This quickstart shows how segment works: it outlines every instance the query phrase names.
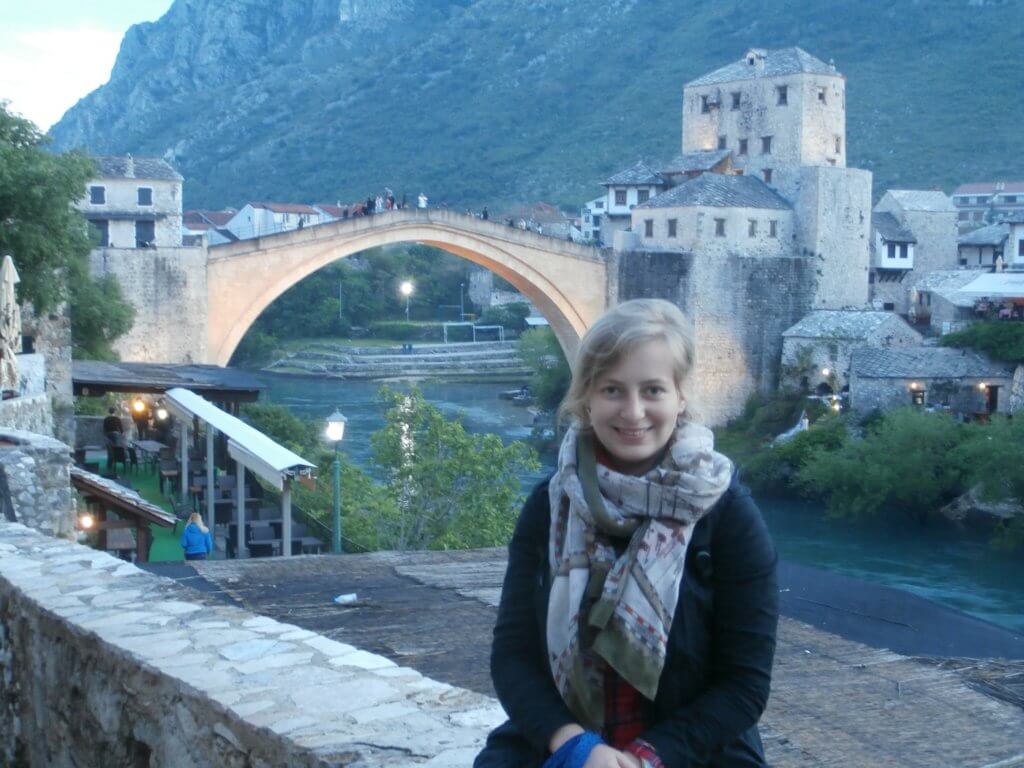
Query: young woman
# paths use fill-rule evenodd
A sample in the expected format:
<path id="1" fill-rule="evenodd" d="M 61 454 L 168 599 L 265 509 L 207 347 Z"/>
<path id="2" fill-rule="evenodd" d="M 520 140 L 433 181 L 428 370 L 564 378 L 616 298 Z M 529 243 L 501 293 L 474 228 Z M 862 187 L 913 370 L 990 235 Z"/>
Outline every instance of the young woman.
<path id="1" fill-rule="evenodd" d="M 694 359 L 694 340 L 689 323 L 677 307 L 662 300 L 635 300 L 619 305 L 600 318 L 581 340 L 570 390 L 561 409 L 574 420 L 561 447 L 556 474 L 534 490 L 524 506 L 509 548 L 509 560 L 494 634 L 491 667 L 495 690 L 510 719 L 492 733 L 474 768 L 637 768 L 642 766 L 752 768 L 766 765 L 756 725 L 768 698 L 777 620 L 776 554 L 760 514 L 746 488 L 737 482 L 731 460 L 713 450 L 713 433 L 694 422 L 687 390 Z"/>
<path id="2" fill-rule="evenodd" d="M 180 544 L 184 550 L 186 560 L 206 560 L 208 556 L 213 550 L 213 541 L 209 530 L 205 525 L 200 512 L 191 512 L 180 540 Z"/>

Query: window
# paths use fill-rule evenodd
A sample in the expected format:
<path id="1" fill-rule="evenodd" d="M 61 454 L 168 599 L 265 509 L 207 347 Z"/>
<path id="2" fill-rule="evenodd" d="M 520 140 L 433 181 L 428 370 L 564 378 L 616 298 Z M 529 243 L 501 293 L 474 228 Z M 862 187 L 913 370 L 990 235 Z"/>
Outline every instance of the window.
<path id="1" fill-rule="evenodd" d="M 155 221 L 135 221 L 135 230 L 136 248 L 141 248 L 151 246 L 155 244 Z"/>
<path id="2" fill-rule="evenodd" d="M 89 223 L 91 232 L 99 247 L 109 247 L 109 222 L 106 220 L 94 220 Z"/>
<path id="3" fill-rule="evenodd" d="M 887 302 L 883 303 L 883 311 L 894 311 L 894 303 L 892 302 Z"/>
<path id="4" fill-rule="evenodd" d="M 709 98 L 706 94 L 701 96 L 701 113 L 710 113 L 710 103 Z"/>
<path id="5" fill-rule="evenodd" d="M 887 244 L 887 254 L 888 258 L 892 259 L 896 259 L 896 244 L 891 242 Z"/>
<path id="6" fill-rule="evenodd" d="M 615 205 L 621 206 L 626 205 L 626 195 L 627 193 L 625 189 L 615 189 Z"/>
<path id="7" fill-rule="evenodd" d="M 591 216 L 588 214 L 584 217 L 585 223 L 590 224 L 592 219 L 591 220 Z"/>
<path id="8" fill-rule="evenodd" d="M 1024 239 L 1018 241 L 1018 257 L 1024 258 Z"/>
<path id="9" fill-rule="evenodd" d="M 842 136 L 835 136 L 835 154 L 842 154 Z"/>
<path id="10" fill-rule="evenodd" d="M 771 154 L 772 142 L 772 136 L 762 136 L 761 139 L 762 146 L 761 150 L 762 154 Z"/>
<path id="11" fill-rule="evenodd" d="M 977 204 L 983 204 L 987 203 L 989 197 L 985 196 L 979 196 L 975 198 L 976 205 Z"/>
<path id="12" fill-rule="evenodd" d="M 743 155 L 747 154 L 748 143 L 748 139 L 739 139 L 739 147 L 738 154 Z"/>
<path id="13" fill-rule="evenodd" d="M 817 89 L 817 98 L 818 102 L 823 104 L 827 103 L 827 88 L 820 85 Z"/>
<path id="14" fill-rule="evenodd" d="M 923 406 L 925 402 L 925 391 L 921 389 L 915 389 L 911 391 L 912 403 L 915 406 Z"/>
<path id="15" fill-rule="evenodd" d="M 828 158 L 827 161 L 830 166 L 835 166 L 837 161 L 833 158 Z"/>
<path id="16" fill-rule="evenodd" d="M 967 211 L 960 211 L 958 214 L 958 219 L 961 221 L 965 221 L 969 219 L 970 213 Z"/>
<path id="17" fill-rule="evenodd" d="M 717 147 L 719 150 L 726 149 L 727 143 L 727 137 L 723 135 L 718 137 L 718 142 Z"/>
<path id="18" fill-rule="evenodd" d="M 777 220 L 769 220 L 769 237 L 773 238 L 777 238 L 777 228 L 778 230 L 777 224 L 778 224 Z"/>
<path id="19" fill-rule="evenodd" d="M 1012 204 L 1017 203 L 1017 196 L 1013 195 L 1005 195 L 1004 198 L 1004 202 L 1008 204 Z"/>
<path id="20" fill-rule="evenodd" d="M 652 219 L 647 219 L 643 221 L 645 230 L 644 235 L 647 239 L 653 237 L 654 231 L 654 223 Z"/>
<path id="21" fill-rule="evenodd" d="M 772 183 L 773 170 L 770 168 L 766 168 L 762 170 L 764 182 L 768 184 Z"/>
<path id="22" fill-rule="evenodd" d="M 726 220 L 723 218 L 715 218 L 715 236 L 725 237 L 725 226 Z"/>
<path id="23" fill-rule="evenodd" d="M 650 191 L 647 189 L 638 190 L 638 204 L 642 204 L 648 201 L 650 196 Z"/>
<path id="24" fill-rule="evenodd" d="M 105 187 L 101 186 L 89 186 L 90 204 L 105 204 Z"/>
<path id="25" fill-rule="evenodd" d="M 975 211 L 974 213 L 973 211 L 972 217 L 975 221 L 979 221 L 983 219 L 983 212 L 979 211 Z"/>
<path id="26" fill-rule="evenodd" d="M 137 204 L 140 206 L 152 206 L 153 202 L 153 192 L 152 188 L 144 187 L 139 187 L 137 190 Z"/>
<path id="27" fill-rule="evenodd" d="M 603 201 L 598 201 L 595 206 L 598 209 L 603 209 L 604 207 L 604 201 L 602 200 Z"/>
<path id="28" fill-rule="evenodd" d="M 601 217 L 599 216 L 593 216 L 593 218 L 592 225 L 594 229 L 598 229 L 600 226 L 601 221 Z"/>
<path id="29" fill-rule="evenodd" d="M 671 238 L 677 238 L 677 219 L 667 219 L 668 237 Z"/>
<path id="30" fill-rule="evenodd" d="M 899 259 L 908 259 L 908 251 L 909 249 L 907 243 L 901 243 L 899 246 Z"/>
<path id="31" fill-rule="evenodd" d="M 777 105 L 788 105 L 788 86 L 777 86 Z"/>
<path id="32" fill-rule="evenodd" d="M 758 229 L 757 220 L 752 219 L 748 221 L 748 237 L 756 237 Z"/>
<path id="33" fill-rule="evenodd" d="M 736 110 L 740 109 L 741 101 L 741 92 L 731 92 L 731 109 Z"/>

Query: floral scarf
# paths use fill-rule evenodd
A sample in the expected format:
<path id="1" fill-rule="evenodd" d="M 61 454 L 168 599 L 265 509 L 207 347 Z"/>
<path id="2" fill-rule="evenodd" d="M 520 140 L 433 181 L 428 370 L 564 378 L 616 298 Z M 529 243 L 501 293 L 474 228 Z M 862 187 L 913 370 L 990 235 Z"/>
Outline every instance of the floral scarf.
<path id="1" fill-rule="evenodd" d="M 655 698 L 666 655 L 667 641 L 678 599 L 688 543 L 694 526 L 727 490 L 733 473 L 733 462 L 713 449 L 713 433 L 701 425 L 683 421 L 676 431 L 661 463 L 643 476 L 622 475 L 604 466 L 595 466 L 593 438 L 573 428 L 566 435 L 559 452 L 558 469 L 549 486 L 551 517 L 549 559 L 552 575 L 547 624 L 549 660 L 554 680 L 565 702 L 584 727 L 599 730 L 603 724 L 603 675 L 605 662 L 650 701 Z M 614 540 L 630 537 L 623 554 L 617 553 Z"/>

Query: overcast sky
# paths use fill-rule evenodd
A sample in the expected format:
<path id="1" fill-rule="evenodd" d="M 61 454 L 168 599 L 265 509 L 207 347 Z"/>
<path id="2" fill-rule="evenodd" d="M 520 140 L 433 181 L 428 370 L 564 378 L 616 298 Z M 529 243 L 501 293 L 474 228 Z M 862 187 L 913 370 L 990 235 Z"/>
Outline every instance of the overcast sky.
<path id="1" fill-rule="evenodd" d="M 81 98 L 107 81 L 125 31 L 134 23 L 157 20 L 170 6 L 173 0 L 0 0 L 0 98 L 10 101 L 10 109 L 30 119 L 44 132 Z"/>

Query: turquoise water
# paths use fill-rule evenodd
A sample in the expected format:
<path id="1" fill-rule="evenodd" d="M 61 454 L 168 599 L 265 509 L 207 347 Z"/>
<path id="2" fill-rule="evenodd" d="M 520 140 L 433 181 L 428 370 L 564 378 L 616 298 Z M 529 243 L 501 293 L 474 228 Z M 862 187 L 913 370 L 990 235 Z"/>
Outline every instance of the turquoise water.
<path id="1" fill-rule="evenodd" d="M 867 581 L 902 589 L 1024 633 L 1024 553 L 1011 554 L 993 550 L 982 535 L 965 533 L 945 524 L 923 527 L 897 516 L 869 523 L 827 520 L 817 504 L 764 499 L 759 502 L 782 557 L 790 562 L 822 568 Z M 338 406 L 348 419 L 344 449 L 351 459 L 365 468 L 371 464 L 369 436 L 384 425 L 383 409 L 376 396 L 380 384 L 262 374 L 258 375 L 268 386 L 269 399 L 309 418 L 323 419 Z M 449 417 L 460 415 L 469 431 L 498 433 L 505 440 L 527 439 L 531 430 L 532 414 L 498 398 L 498 392 L 515 387 L 514 383 L 422 383 L 423 394 Z M 543 469 L 522 478 L 528 488 L 553 470 L 555 455 L 542 456 Z"/>

